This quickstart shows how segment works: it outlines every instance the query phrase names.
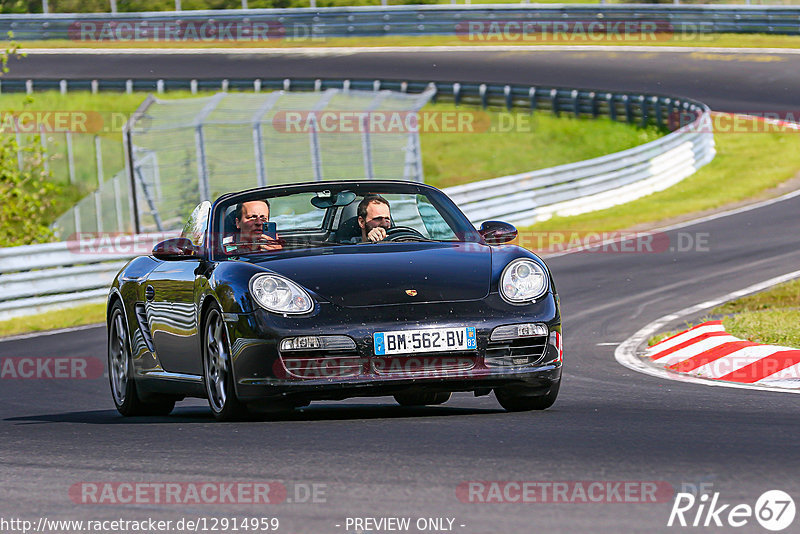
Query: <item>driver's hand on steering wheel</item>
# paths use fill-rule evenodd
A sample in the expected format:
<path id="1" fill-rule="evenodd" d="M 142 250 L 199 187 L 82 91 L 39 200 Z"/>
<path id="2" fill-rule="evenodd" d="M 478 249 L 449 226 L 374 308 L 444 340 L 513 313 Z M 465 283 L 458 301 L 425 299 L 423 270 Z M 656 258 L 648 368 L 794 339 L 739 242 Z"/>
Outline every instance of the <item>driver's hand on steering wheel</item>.
<path id="1" fill-rule="evenodd" d="M 381 226 L 377 226 L 371 230 L 367 234 L 367 239 L 372 243 L 376 243 L 385 239 L 387 235 L 386 229 Z"/>

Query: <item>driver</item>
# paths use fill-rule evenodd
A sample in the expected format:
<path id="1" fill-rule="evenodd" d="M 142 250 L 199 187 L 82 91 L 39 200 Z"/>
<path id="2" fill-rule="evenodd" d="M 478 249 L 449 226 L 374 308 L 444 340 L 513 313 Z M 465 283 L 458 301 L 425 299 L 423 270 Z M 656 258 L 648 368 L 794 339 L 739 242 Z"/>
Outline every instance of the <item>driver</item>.
<path id="1" fill-rule="evenodd" d="M 237 205 L 235 225 L 239 231 L 239 235 L 237 239 L 239 251 L 250 251 L 279 250 L 283 248 L 280 242 L 263 233 L 263 224 L 269 221 L 270 206 L 268 201 L 264 200 L 251 201 L 243 202 Z"/>
<path id="2" fill-rule="evenodd" d="M 388 201 L 380 195 L 373 194 L 371 195 L 366 195 L 357 208 L 358 223 L 361 229 L 362 242 L 367 243 L 376 243 L 385 239 L 387 235 L 387 231 L 391 226 L 390 206 Z"/>

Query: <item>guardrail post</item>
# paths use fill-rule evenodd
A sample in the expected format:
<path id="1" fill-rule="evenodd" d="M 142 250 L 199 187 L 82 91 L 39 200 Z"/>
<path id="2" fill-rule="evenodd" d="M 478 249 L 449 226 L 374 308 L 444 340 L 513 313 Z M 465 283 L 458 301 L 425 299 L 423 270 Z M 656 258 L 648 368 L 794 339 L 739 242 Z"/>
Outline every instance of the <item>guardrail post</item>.
<path id="1" fill-rule="evenodd" d="M 648 104 L 646 97 L 644 95 L 640 95 L 639 99 L 640 103 L 641 113 L 641 127 L 646 127 L 649 121 L 649 117 Z"/>
<path id="2" fill-rule="evenodd" d="M 659 97 L 654 96 L 650 98 L 655 111 L 656 122 L 659 127 L 663 127 L 663 114 L 661 104 Z"/>
<path id="3" fill-rule="evenodd" d="M 598 113 L 597 96 L 596 92 L 592 91 L 589 94 L 591 109 L 591 114 L 593 119 L 596 119 L 598 117 Z"/>
<path id="4" fill-rule="evenodd" d="M 608 108 L 609 118 L 613 121 L 617 121 L 617 115 L 616 104 L 614 101 L 614 95 L 611 93 L 606 93 L 606 99 Z"/>
<path id="5" fill-rule="evenodd" d="M 67 80 L 63 79 L 59 81 L 60 94 L 65 95 L 66 95 L 68 91 L 68 87 Z"/>
<path id="6" fill-rule="evenodd" d="M 322 80 L 320 79 L 315 79 L 314 84 L 314 91 L 316 92 L 320 92 L 322 89 Z"/>
<path id="7" fill-rule="evenodd" d="M 99 84 L 98 80 L 94 79 L 95 80 L 91 80 L 91 93 L 96 95 L 99 91 Z"/>
<path id="8" fill-rule="evenodd" d="M 573 90 L 571 94 L 572 103 L 574 116 L 579 119 L 580 113 L 579 94 L 578 90 Z"/>
<path id="9" fill-rule="evenodd" d="M 513 100 L 511 90 L 511 86 L 509 85 L 505 85 L 504 88 L 504 93 L 506 108 L 509 112 L 512 108 L 513 104 Z"/>
<path id="10" fill-rule="evenodd" d="M 461 84 L 457 82 L 453 84 L 452 92 L 453 90 L 453 97 L 455 107 L 459 106 L 461 98 Z"/>
<path id="11" fill-rule="evenodd" d="M 537 96 L 537 88 L 533 86 L 529 88 L 529 109 L 531 113 L 536 110 L 537 104 L 536 100 Z"/>
<path id="12" fill-rule="evenodd" d="M 196 79 L 192 79 L 191 81 L 190 79 L 190 93 L 194 95 L 197 94 L 198 88 L 198 82 Z"/>
<path id="13" fill-rule="evenodd" d="M 479 89 L 479 94 L 482 108 L 485 109 L 489 106 L 488 105 L 487 88 L 486 84 L 480 84 Z"/>
<path id="14" fill-rule="evenodd" d="M 551 112 L 558 117 L 560 113 L 558 99 L 558 92 L 555 88 L 550 91 Z"/>
<path id="15" fill-rule="evenodd" d="M 291 89 L 291 81 L 289 78 L 285 78 L 283 81 L 283 90 L 286 91 L 290 91 Z"/>
<path id="16" fill-rule="evenodd" d="M 633 123 L 633 115 L 629 95 L 626 94 L 622 96 L 627 123 Z"/>
<path id="17" fill-rule="evenodd" d="M 255 79 L 253 83 L 254 88 L 253 89 L 255 93 L 257 93 L 261 92 L 261 85 L 262 87 L 261 79 Z"/>
<path id="18" fill-rule="evenodd" d="M 33 80 L 28 79 L 25 83 L 26 90 L 26 94 L 30 95 L 33 94 L 34 90 Z"/>

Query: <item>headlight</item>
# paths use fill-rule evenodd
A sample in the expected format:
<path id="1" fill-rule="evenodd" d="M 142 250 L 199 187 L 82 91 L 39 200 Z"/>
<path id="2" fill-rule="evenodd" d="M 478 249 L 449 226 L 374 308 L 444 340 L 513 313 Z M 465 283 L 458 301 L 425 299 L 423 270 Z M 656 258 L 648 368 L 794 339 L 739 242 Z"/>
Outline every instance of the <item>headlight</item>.
<path id="1" fill-rule="evenodd" d="M 287 314 L 301 314 L 310 312 L 315 304 L 309 294 L 301 287 L 287 278 L 273 274 L 259 274 L 252 278 L 250 284 L 251 294 L 258 304 L 269 311 Z"/>
<path id="2" fill-rule="evenodd" d="M 538 263 L 528 259 L 517 259 L 509 263 L 504 270 L 500 279 L 500 295 L 510 303 L 524 303 L 534 300 L 546 292 L 548 285 L 547 273 Z"/>

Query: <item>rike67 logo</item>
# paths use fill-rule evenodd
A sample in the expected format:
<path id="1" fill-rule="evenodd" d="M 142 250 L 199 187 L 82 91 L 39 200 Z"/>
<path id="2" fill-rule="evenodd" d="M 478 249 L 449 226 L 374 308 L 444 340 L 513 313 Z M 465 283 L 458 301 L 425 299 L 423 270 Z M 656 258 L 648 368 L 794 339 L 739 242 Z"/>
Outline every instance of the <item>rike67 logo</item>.
<path id="1" fill-rule="evenodd" d="M 760 495 L 753 506 L 747 503 L 733 504 L 720 502 L 720 492 L 706 493 L 697 496 L 691 493 L 677 493 L 666 526 L 695 527 L 719 527 L 726 526 L 738 528 L 752 523 L 753 518 L 762 527 L 771 531 L 781 531 L 792 525 L 795 518 L 796 510 L 794 501 L 788 493 L 780 490 L 769 490 Z"/>

